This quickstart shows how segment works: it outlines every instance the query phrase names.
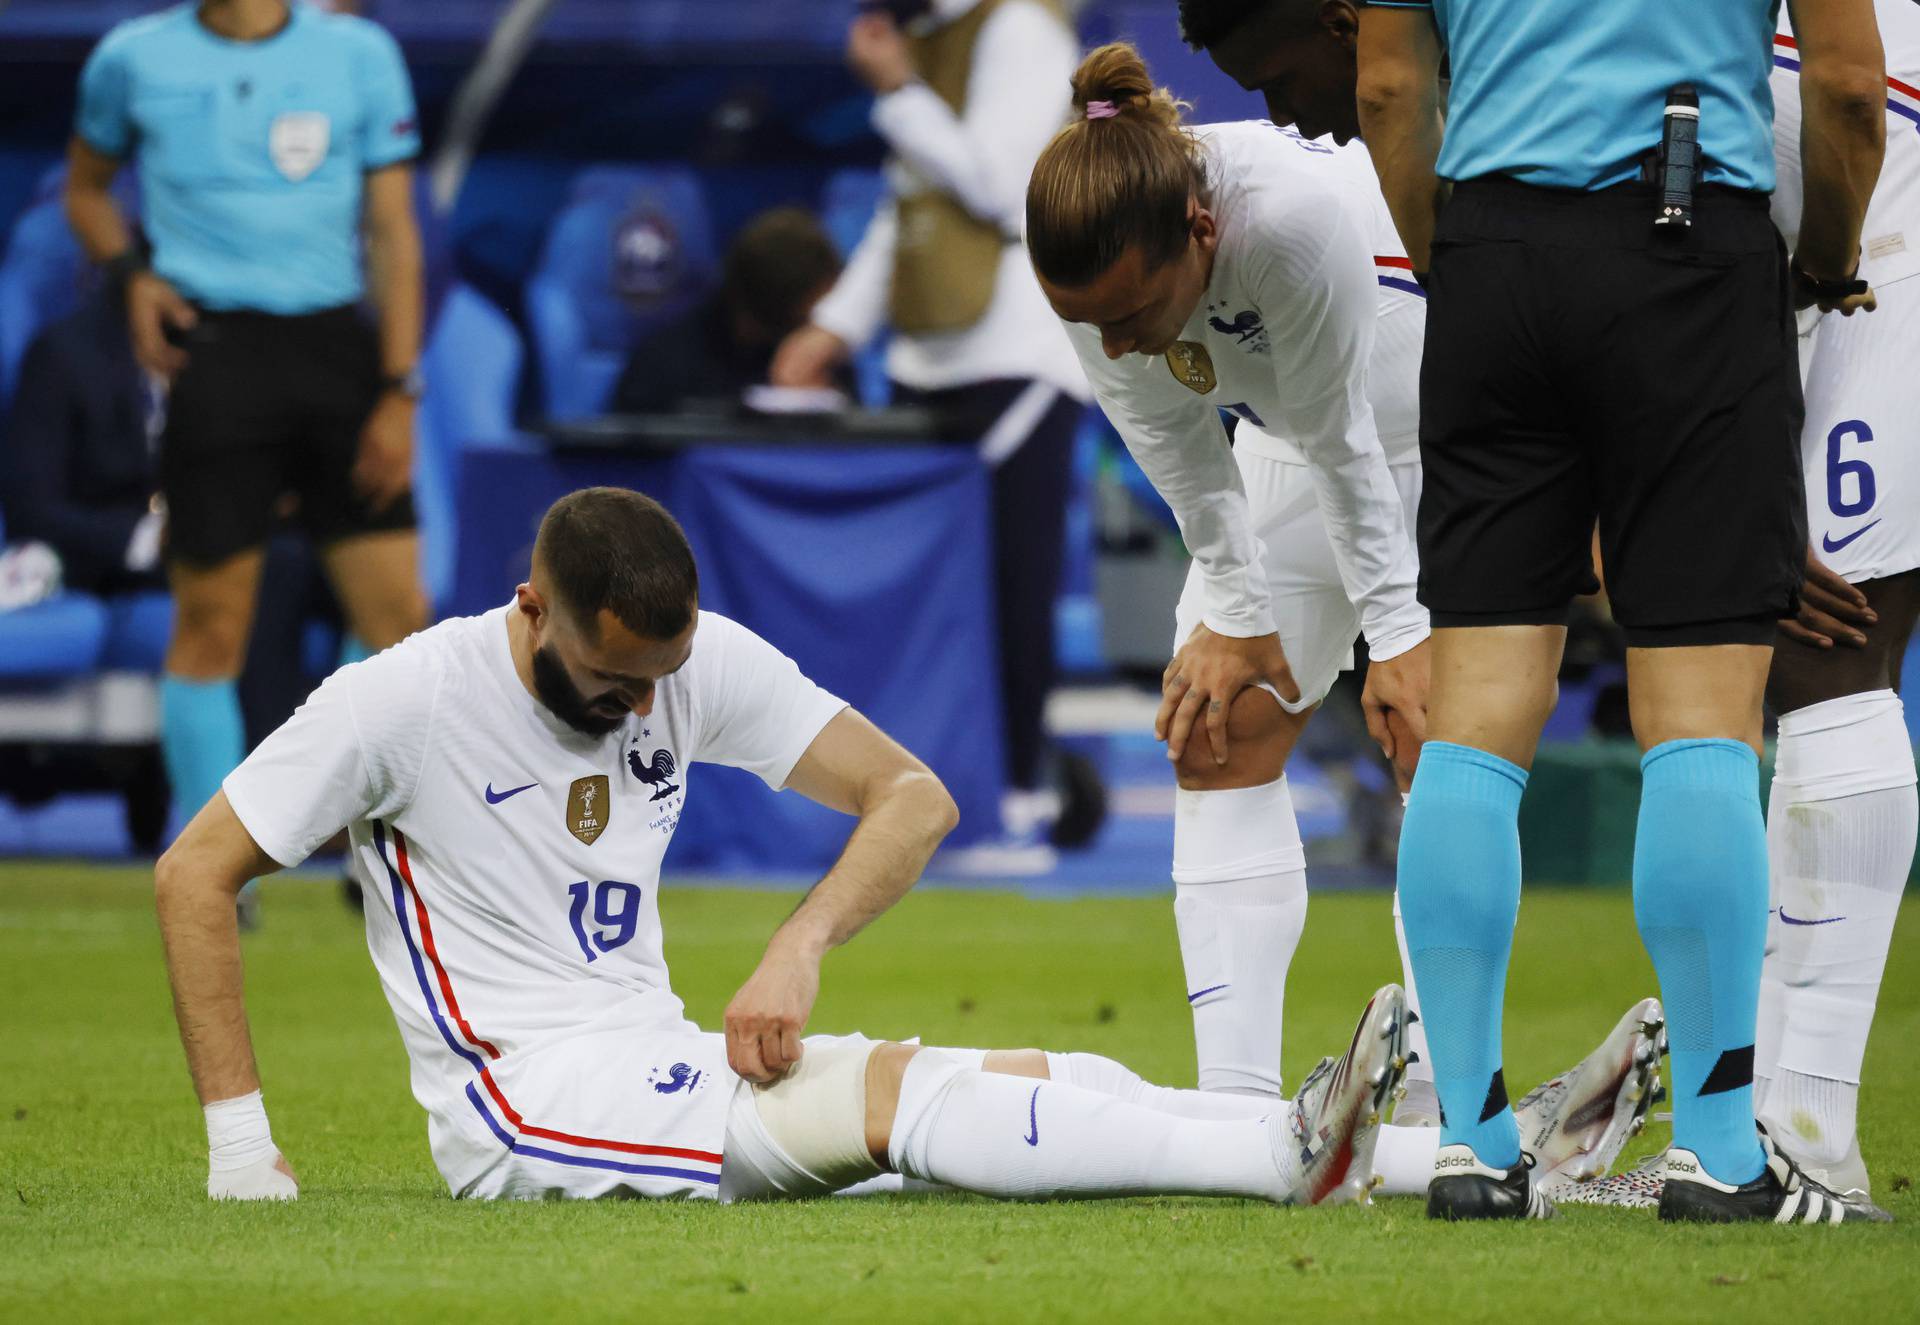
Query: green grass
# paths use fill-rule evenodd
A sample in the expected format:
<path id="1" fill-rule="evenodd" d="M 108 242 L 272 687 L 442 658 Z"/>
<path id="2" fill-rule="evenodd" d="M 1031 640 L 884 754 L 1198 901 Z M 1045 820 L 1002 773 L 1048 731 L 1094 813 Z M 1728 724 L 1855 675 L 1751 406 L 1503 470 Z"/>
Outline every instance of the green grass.
<path id="1" fill-rule="evenodd" d="M 1180 1320 L 1301 1319 L 1373 1320 L 1912 1319 L 1920 1286 L 1920 1200 L 1904 1180 L 1920 1166 L 1920 1138 L 1907 1123 L 1920 1082 L 1920 966 L 1913 958 L 1920 918 L 1902 923 L 1869 1057 L 1861 1132 L 1881 1198 L 1901 1222 L 1892 1227 L 1665 1229 L 1647 1213 L 1579 1209 L 1541 1226 L 1432 1227 L 1414 1200 L 1325 1212 L 1184 1199 L 1016 1207 L 951 1195 L 722 1208 L 710 1203 L 488 1204 L 452 1202 L 431 1165 L 398 1040 L 353 920 L 330 889 L 293 881 L 266 886 L 266 930 L 247 941 L 250 1011 L 276 1136 L 303 1178 L 302 1199 L 290 1206 L 211 1205 L 203 1199 L 204 1137 L 175 1036 L 145 875 L 135 870 L 49 865 L 0 869 L 0 1320 L 38 1325 L 73 1320 L 707 1319 L 742 1312 L 763 1320 Z M 1159 1080 L 1192 1083 L 1191 1041 L 1168 905 L 1163 901 L 1034 902 L 1006 895 L 926 892 L 829 960 L 814 1028 L 972 1045 L 1083 1048 L 1118 1056 Z M 1630 1001 L 1654 989 L 1622 892 L 1534 892 L 1523 907 L 1507 1021 L 1507 1069 L 1517 1089 L 1582 1055 Z M 1396 974 L 1385 896 L 1319 896 L 1289 988 L 1288 1080 L 1344 1039 L 1367 991 Z M 710 1026 L 791 898 L 770 892 L 667 892 L 668 953 L 693 1016 Z"/>

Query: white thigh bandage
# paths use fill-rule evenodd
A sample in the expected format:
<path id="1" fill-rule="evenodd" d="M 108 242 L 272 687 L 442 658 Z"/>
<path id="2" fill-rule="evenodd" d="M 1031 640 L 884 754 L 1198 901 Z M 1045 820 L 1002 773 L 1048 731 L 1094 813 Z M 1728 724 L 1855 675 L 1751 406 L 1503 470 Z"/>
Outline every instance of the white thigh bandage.
<path id="1" fill-rule="evenodd" d="M 725 1199 L 826 1194 L 881 1173 L 866 1143 L 866 1067 L 879 1043 L 860 1035 L 807 1037 L 799 1064 L 783 1079 L 766 1087 L 742 1083 L 729 1119 L 722 1194 Z"/>

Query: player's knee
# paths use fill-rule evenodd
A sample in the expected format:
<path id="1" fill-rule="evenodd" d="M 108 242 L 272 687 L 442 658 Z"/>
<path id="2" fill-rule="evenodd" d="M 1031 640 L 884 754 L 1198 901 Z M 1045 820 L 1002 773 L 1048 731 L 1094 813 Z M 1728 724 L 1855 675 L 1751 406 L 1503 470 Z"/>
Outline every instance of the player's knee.
<path id="1" fill-rule="evenodd" d="M 355 626 L 355 632 L 371 651 L 378 652 L 408 637 L 428 624 L 429 610 L 425 593 L 414 585 L 397 586 L 392 594 L 363 615 L 365 619 Z"/>
<path id="2" fill-rule="evenodd" d="M 1214 790 L 1263 785 L 1278 778 L 1306 720 L 1306 714 L 1288 714 L 1270 692 L 1251 688 L 1239 694 L 1228 709 L 1227 734 L 1228 758 L 1225 765 L 1216 763 L 1204 726 L 1197 722 L 1175 769 L 1180 787 L 1187 790 Z"/>
<path id="3" fill-rule="evenodd" d="M 232 603 L 209 598 L 189 597 L 175 601 L 173 628 L 167 655 L 167 670 L 174 675 L 208 679 L 236 676 L 243 664 L 251 621 L 250 605 Z"/>

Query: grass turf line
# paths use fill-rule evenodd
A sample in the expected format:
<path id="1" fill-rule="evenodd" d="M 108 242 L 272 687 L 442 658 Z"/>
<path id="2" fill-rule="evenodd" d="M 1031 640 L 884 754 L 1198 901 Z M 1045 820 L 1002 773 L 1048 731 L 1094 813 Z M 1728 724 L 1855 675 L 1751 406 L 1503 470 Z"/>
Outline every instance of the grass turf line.
<path id="1" fill-rule="evenodd" d="M 710 1203 L 491 1204 L 452 1202 L 431 1165 L 403 1054 L 353 919 L 330 888 L 271 881 L 264 890 L 265 931 L 246 940 L 249 1009 L 276 1136 L 304 1182 L 294 1206 L 213 1205 L 203 1200 L 204 1138 L 172 1022 L 147 876 L 138 870 L 15 864 L 0 869 L 0 1320 L 165 1320 L 624 1319 L 660 1311 L 680 1321 L 748 1311 L 769 1319 L 1236 1320 L 1315 1310 L 1346 1320 L 1748 1318 L 1771 1310 L 1803 1320 L 1908 1318 L 1920 1289 L 1920 1196 L 1895 1187 L 1920 1167 L 1910 1104 L 1920 1083 L 1919 919 L 1902 919 L 1870 1051 L 1860 1130 L 1880 1196 L 1900 1224 L 1831 1230 L 1662 1228 L 1646 1213 L 1576 1209 L 1548 1226 L 1430 1226 L 1416 1200 L 1380 1200 L 1371 1210 L 1289 1211 L 1253 1203 L 1178 1199 L 1016 1206 L 948 1195 L 719 1207 Z M 1191 1085 L 1193 1049 L 1166 900 L 1036 902 L 1009 895 L 931 891 L 913 897 L 828 961 L 813 1028 L 977 1046 L 1085 1049 L 1114 1055 L 1159 1081 Z M 1655 989 L 1622 892 L 1537 891 L 1523 904 L 1506 1021 L 1508 1077 L 1518 1091 L 1585 1054 L 1631 1001 Z M 1385 895 L 1317 896 L 1288 990 L 1288 1089 L 1322 1053 L 1342 1048 L 1366 993 L 1397 974 Z M 696 1021 L 712 1026 L 793 896 L 749 891 L 673 892 L 661 899 L 676 982 Z M 1665 1139 L 1655 1125 L 1637 1150 Z"/>

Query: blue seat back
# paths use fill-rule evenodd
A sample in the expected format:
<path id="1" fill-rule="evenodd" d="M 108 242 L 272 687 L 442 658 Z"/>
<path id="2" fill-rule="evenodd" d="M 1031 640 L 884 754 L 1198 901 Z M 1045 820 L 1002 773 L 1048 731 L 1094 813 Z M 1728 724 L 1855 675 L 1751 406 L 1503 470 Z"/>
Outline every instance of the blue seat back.
<path id="1" fill-rule="evenodd" d="M 458 480 L 461 449 L 470 442 L 496 442 L 512 433 L 514 404 L 524 361 L 522 337 L 506 315 L 472 288 L 455 283 L 442 302 L 422 357 L 427 390 L 417 416 L 413 495 L 421 529 L 421 574 L 431 604 L 437 613 L 450 599 L 457 547 Z"/>
<path id="2" fill-rule="evenodd" d="M 545 413 L 552 419 L 580 418 L 602 412 L 633 344 L 681 317 L 711 292 L 717 271 L 716 245 L 702 183 L 694 171 L 683 166 L 588 168 L 575 180 L 568 203 L 557 213 L 526 291 L 526 312 L 540 369 Z"/>

